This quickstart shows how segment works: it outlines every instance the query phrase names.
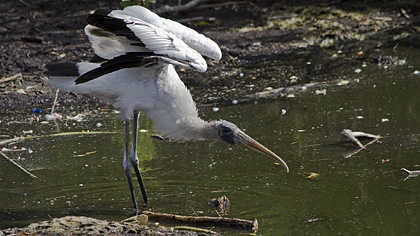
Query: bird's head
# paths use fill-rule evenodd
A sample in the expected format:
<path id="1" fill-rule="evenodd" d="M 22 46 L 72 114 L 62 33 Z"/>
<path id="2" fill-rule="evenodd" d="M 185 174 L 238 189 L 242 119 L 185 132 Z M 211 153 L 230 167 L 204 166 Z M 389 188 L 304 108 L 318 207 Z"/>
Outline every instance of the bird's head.
<path id="1" fill-rule="evenodd" d="M 219 140 L 235 146 L 240 146 L 258 153 L 262 154 L 271 158 L 275 161 L 280 164 L 285 168 L 288 173 L 289 169 L 286 163 L 278 156 L 270 150 L 259 143 L 245 133 L 241 130 L 234 124 L 227 121 L 221 120 L 212 122 L 212 128 L 217 131 L 216 138 Z"/>

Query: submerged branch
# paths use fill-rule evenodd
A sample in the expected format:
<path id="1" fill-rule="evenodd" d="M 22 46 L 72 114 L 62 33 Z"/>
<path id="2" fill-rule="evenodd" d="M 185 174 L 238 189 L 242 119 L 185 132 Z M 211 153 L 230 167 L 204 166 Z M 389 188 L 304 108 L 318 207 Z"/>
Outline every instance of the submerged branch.
<path id="1" fill-rule="evenodd" d="M 420 175 L 420 170 L 416 170 L 412 171 L 408 170 L 405 168 L 401 168 L 401 170 L 406 172 L 408 174 L 406 178 L 405 177 L 404 181 L 412 177 L 416 177 Z"/>
<path id="2" fill-rule="evenodd" d="M 348 138 L 353 144 L 357 146 L 361 149 L 366 149 L 366 145 L 367 146 L 375 142 L 381 138 L 383 138 L 379 135 L 375 135 L 362 132 L 353 132 L 352 130 L 348 129 L 342 129 L 344 130 L 340 133 L 345 137 Z M 362 137 L 373 139 L 373 140 L 364 145 L 360 142 L 358 138 L 364 138 Z"/>

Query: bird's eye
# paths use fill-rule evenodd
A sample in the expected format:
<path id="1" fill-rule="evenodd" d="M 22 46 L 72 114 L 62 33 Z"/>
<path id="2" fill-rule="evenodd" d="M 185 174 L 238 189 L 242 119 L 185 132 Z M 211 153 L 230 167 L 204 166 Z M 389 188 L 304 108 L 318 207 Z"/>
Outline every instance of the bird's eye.
<path id="1" fill-rule="evenodd" d="M 230 133 L 232 130 L 230 128 L 226 127 L 222 127 L 222 132 L 226 134 L 226 133 Z"/>

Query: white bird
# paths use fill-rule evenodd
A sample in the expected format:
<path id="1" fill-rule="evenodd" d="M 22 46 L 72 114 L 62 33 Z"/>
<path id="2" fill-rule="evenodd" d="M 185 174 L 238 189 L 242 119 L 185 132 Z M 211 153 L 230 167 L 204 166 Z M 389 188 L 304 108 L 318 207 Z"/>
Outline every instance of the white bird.
<path id="1" fill-rule="evenodd" d="M 138 210 L 131 175 L 131 169 L 130 160 L 135 172 L 142 192 L 145 208 L 147 205 L 148 199 L 139 168 L 139 161 L 137 155 L 137 133 L 139 113 L 144 112 L 154 125 L 154 129 L 167 138 L 178 141 L 195 140 L 220 140 L 232 145 L 238 145 L 270 157 L 283 166 L 289 171 L 287 164 L 277 155 L 247 135 L 234 124 L 224 120 L 214 121 L 204 121 L 198 115 L 196 107 L 189 91 L 180 79 L 174 68 L 175 64 L 202 72 L 206 71 L 207 65 L 202 55 L 218 60 L 221 58 L 221 50 L 215 42 L 191 29 L 171 20 L 162 18 L 145 8 L 138 6 L 132 6 L 124 9 L 110 12 L 99 10 L 89 16 L 85 31 L 96 54 L 107 61 L 101 64 L 85 62 L 74 63 L 58 63 L 46 65 L 46 74 L 50 76 L 49 82 L 54 86 L 63 91 L 77 93 L 90 94 L 110 103 L 115 107 L 120 109 L 125 123 L 125 148 L 123 166 L 128 180 L 134 208 Z M 131 115 L 133 117 L 133 136 L 130 156 L 129 153 L 129 136 Z"/>

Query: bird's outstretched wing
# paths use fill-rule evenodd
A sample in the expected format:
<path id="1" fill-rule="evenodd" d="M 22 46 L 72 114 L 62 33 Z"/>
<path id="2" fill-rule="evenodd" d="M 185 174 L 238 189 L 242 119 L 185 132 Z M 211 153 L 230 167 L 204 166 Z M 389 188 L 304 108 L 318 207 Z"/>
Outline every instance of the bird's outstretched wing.
<path id="1" fill-rule="evenodd" d="M 113 72 L 124 68 L 145 67 L 151 66 L 157 64 L 158 60 L 166 62 L 171 64 L 178 65 L 186 67 L 189 65 L 183 61 L 175 60 L 175 59 L 163 56 L 158 56 L 152 53 L 148 52 L 129 52 L 123 55 L 118 56 L 103 63 L 98 67 L 87 72 L 76 79 L 75 82 L 77 84 L 84 83 L 99 77 Z"/>
<path id="2" fill-rule="evenodd" d="M 217 44 L 209 38 L 203 35 L 192 29 L 172 20 L 163 18 L 152 12 L 146 8 L 139 6 L 131 6 L 121 10 L 115 10 L 110 13 L 111 16 L 123 19 L 127 16 L 130 16 L 144 21 L 168 32 L 174 35 L 179 38 L 185 43 L 192 48 L 202 55 L 209 57 L 216 60 L 220 60 L 222 56 L 221 50 Z"/>
<path id="3" fill-rule="evenodd" d="M 193 68 L 200 72 L 206 71 L 207 65 L 201 54 L 220 60 L 221 55 L 220 48 L 213 41 L 191 29 L 180 24 L 160 17 L 145 8 L 138 6 L 132 6 L 124 9 L 107 12 L 103 10 L 98 10 L 87 18 L 89 24 L 85 29 L 86 35 L 88 35 L 95 53 L 101 57 L 110 60 L 119 57 L 118 61 L 121 62 L 121 58 L 128 53 L 138 52 L 155 54 L 156 58 L 168 63 L 176 64 Z M 125 58 L 134 63 L 133 54 Z"/>

